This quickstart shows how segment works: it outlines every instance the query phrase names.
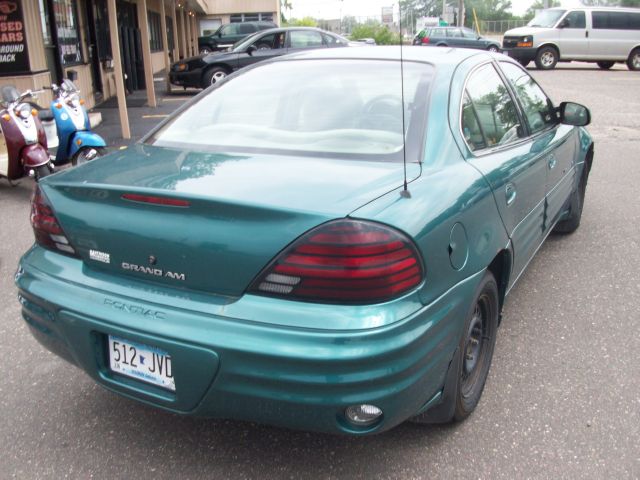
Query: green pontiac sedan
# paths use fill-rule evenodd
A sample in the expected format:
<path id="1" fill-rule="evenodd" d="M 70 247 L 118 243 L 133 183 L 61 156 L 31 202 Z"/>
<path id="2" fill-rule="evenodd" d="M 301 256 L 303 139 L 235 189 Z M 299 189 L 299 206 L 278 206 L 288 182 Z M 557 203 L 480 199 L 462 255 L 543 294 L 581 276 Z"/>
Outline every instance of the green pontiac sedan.
<path id="1" fill-rule="evenodd" d="M 310 51 L 249 67 L 201 93 L 134 147 L 43 179 L 33 195 L 31 220 L 36 242 L 22 257 L 15 277 L 23 317 L 34 337 L 46 348 L 80 368 L 106 389 L 136 400 L 181 414 L 240 419 L 308 430 L 359 435 L 385 431 L 409 419 L 424 423 L 460 421 L 478 405 L 490 366 L 504 299 L 549 233 L 574 231 L 579 226 L 587 181 L 593 157 L 593 141 L 583 126 L 590 122 L 589 110 L 575 103 L 554 104 L 523 68 L 505 56 L 485 52 L 429 47 L 405 47 L 402 70 L 397 46 Z"/>

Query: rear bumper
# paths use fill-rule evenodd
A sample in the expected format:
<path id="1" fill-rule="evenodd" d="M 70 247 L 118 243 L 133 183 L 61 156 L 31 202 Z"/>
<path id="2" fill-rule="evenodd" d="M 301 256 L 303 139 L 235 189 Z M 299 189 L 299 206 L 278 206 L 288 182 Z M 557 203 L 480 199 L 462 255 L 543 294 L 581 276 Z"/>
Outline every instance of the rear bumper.
<path id="1" fill-rule="evenodd" d="M 469 300 L 482 274 L 477 274 L 462 282 L 430 305 L 420 307 L 394 323 L 376 328 L 333 330 L 285 327 L 255 320 L 248 311 L 245 318 L 221 315 L 227 309 L 237 314 L 241 309 L 209 307 L 186 299 L 183 291 L 178 298 L 165 297 L 164 303 L 158 303 L 149 284 L 129 282 L 127 296 L 109 293 L 112 282 L 102 274 L 83 279 L 82 262 L 34 247 L 22 259 L 16 278 L 23 317 L 35 338 L 49 350 L 77 365 L 104 387 L 122 395 L 178 413 L 246 420 L 298 429 L 353 434 L 380 432 L 397 425 L 418 412 L 440 395 L 448 367 L 459 340 Z M 176 387 L 175 393 L 112 373 L 108 367 L 106 339 L 109 334 L 163 349 L 171 354 Z M 385 412 L 380 423 L 366 429 L 359 429 L 348 424 L 343 415 L 346 406 L 362 403 L 374 404 Z M 327 315 L 341 315 L 340 307 L 327 306 Z M 354 326 L 361 319 L 353 318 Z"/>
<path id="2" fill-rule="evenodd" d="M 502 53 L 520 62 L 529 62 L 535 60 L 537 52 L 537 48 L 502 48 Z"/>
<path id="3" fill-rule="evenodd" d="M 198 88 L 202 87 L 201 83 L 202 71 L 200 70 L 193 70 L 195 71 L 179 72 L 170 72 L 169 79 L 170 83 L 175 85 L 187 87 L 194 87 Z"/>

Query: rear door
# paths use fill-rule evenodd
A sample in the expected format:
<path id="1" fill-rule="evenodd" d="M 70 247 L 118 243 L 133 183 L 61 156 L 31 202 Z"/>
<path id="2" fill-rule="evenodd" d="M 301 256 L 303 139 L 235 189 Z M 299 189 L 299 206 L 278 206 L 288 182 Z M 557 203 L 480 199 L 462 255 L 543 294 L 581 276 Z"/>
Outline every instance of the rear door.
<path id="1" fill-rule="evenodd" d="M 499 212 L 512 242 L 514 255 L 513 280 L 520 274 L 543 240 L 544 210 L 546 167 L 544 154 L 534 148 L 511 92 L 492 63 L 486 63 L 473 71 L 468 77 L 461 109 L 461 128 L 464 139 L 470 151 L 467 160 L 480 171 L 491 185 Z"/>
<path id="2" fill-rule="evenodd" d="M 588 57 L 589 49 L 589 40 L 587 31 L 586 16 L 584 11 L 575 10 L 568 12 L 560 23 L 563 27 L 558 30 L 558 41 L 561 58 L 566 59 L 579 59 Z"/>
<path id="3" fill-rule="evenodd" d="M 447 42 L 449 46 L 462 47 L 468 46 L 466 41 L 463 36 L 461 30 L 458 28 L 446 28 L 447 38 Z"/>
<path id="4" fill-rule="evenodd" d="M 500 62 L 501 68 L 509 82 L 521 106 L 532 141 L 531 148 L 543 157 L 546 169 L 545 190 L 545 210 L 544 229 L 547 233 L 557 221 L 575 185 L 575 174 L 574 163 L 576 155 L 577 142 L 576 129 L 572 126 L 560 124 L 557 119 L 552 102 L 525 69 L 510 62 Z"/>

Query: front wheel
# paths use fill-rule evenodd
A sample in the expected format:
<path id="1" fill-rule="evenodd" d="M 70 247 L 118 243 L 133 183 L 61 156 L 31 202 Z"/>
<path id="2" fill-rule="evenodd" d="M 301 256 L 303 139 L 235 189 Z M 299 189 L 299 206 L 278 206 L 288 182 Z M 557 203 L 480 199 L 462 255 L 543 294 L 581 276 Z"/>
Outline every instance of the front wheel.
<path id="1" fill-rule="evenodd" d="M 47 163 L 48 164 L 41 165 L 35 168 L 34 173 L 34 178 L 36 182 L 38 182 L 43 178 L 54 173 L 52 167 Z"/>
<path id="2" fill-rule="evenodd" d="M 598 62 L 597 63 L 598 67 L 601 69 L 607 70 L 612 68 L 614 66 L 615 62 L 609 61 L 600 61 Z"/>
<path id="3" fill-rule="evenodd" d="M 487 51 L 492 52 L 499 52 L 499 48 L 498 47 L 494 45 L 490 45 L 487 49 Z"/>
<path id="4" fill-rule="evenodd" d="M 537 68 L 543 70 L 549 70 L 554 69 L 559 59 L 559 55 L 558 52 L 555 48 L 548 46 L 539 49 L 536 56 L 535 61 Z"/>
<path id="5" fill-rule="evenodd" d="M 212 52 L 212 50 L 208 47 L 201 47 L 199 51 L 200 54 L 208 54 Z"/>
<path id="6" fill-rule="evenodd" d="M 207 88 L 208 86 L 217 84 L 225 78 L 228 74 L 224 68 L 220 67 L 215 67 L 208 70 L 205 74 L 203 80 L 203 88 Z"/>
<path id="7" fill-rule="evenodd" d="M 565 234 L 569 234 L 575 232 L 580 225 L 584 203 L 589 172 L 589 165 L 585 162 L 583 169 L 583 171 L 580 182 L 577 188 L 571 195 L 569 210 L 569 216 L 565 219 L 557 223 L 553 230 L 554 233 Z"/>
<path id="8" fill-rule="evenodd" d="M 75 166 L 81 165 L 97 158 L 104 155 L 104 149 L 99 147 L 83 147 L 73 156 L 72 161 L 72 165 Z"/>
<path id="9" fill-rule="evenodd" d="M 635 71 L 639 71 L 640 69 L 640 48 L 635 48 L 630 54 L 627 60 L 627 65 L 629 70 Z"/>

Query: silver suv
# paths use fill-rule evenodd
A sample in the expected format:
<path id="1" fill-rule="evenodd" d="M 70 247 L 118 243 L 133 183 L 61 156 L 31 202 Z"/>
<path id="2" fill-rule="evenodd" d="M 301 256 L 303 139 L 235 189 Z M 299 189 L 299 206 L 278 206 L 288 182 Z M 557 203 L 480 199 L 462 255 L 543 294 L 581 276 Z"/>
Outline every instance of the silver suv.
<path id="1" fill-rule="evenodd" d="M 601 69 L 609 69 L 617 62 L 625 62 L 630 70 L 640 70 L 640 9 L 593 7 L 591 8 L 574 8 L 570 9 L 554 8 L 543 10 L 525 27 L 513 29 L 506 32 L 503 39 L 503 52 L 518 61 L 525 67 L 532 59 L 539 69 L 553 69 L 559 61 L 577 61 L 596 62 Z"/>

